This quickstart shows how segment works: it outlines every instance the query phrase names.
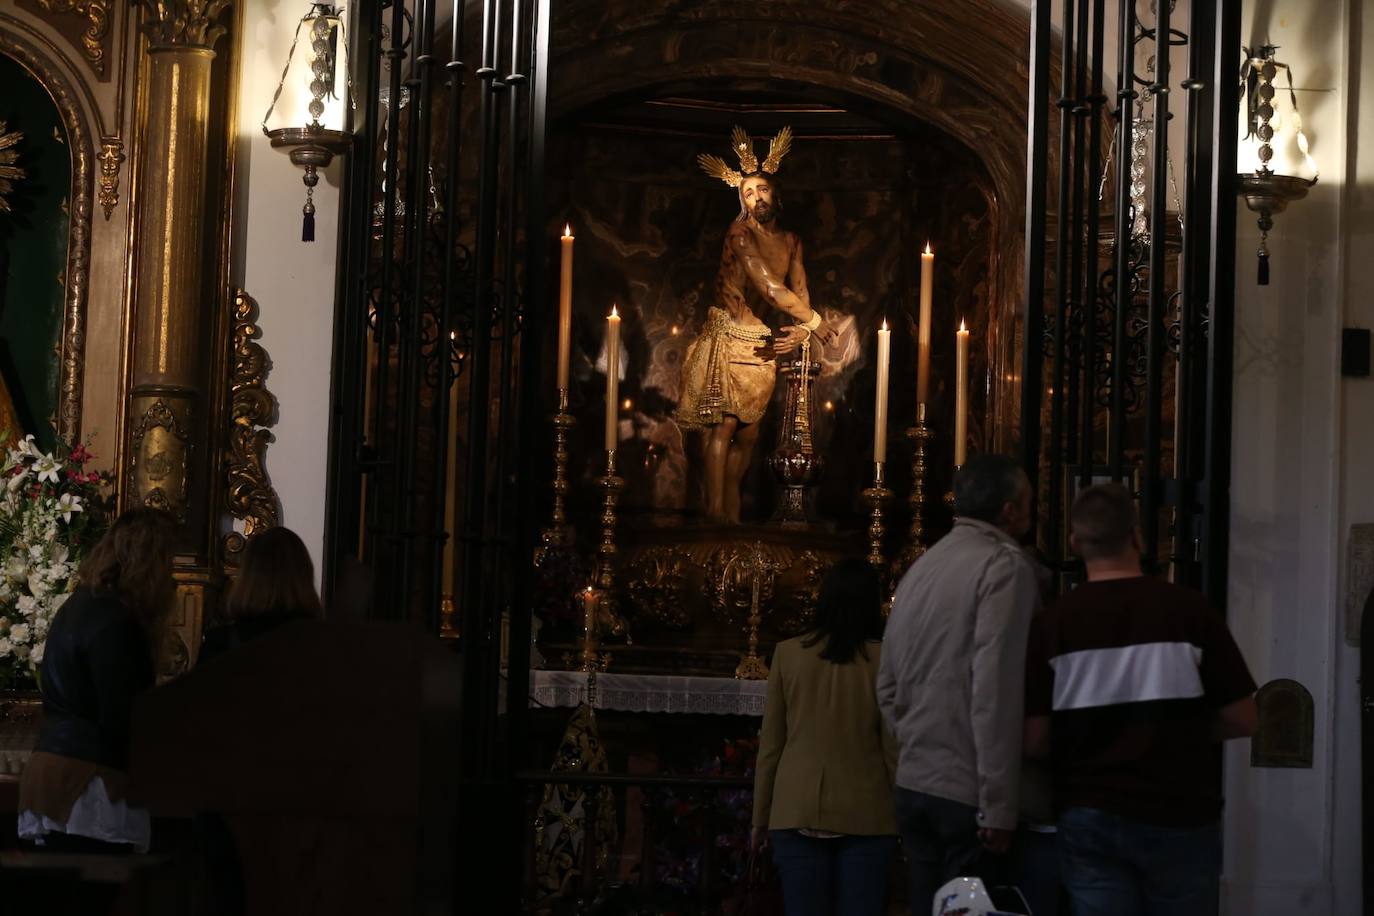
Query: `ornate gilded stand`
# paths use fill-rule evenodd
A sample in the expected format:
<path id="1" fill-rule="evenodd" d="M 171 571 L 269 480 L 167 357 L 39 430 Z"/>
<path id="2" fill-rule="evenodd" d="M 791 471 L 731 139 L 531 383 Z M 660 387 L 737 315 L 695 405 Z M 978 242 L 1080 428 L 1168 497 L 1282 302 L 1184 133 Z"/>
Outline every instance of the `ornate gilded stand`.
<path id="1" fill-rule="evenodd" d="M 749 612 L 746 622 L 748 633 L 747 649 L 735 671 L 735 677 L 739 679 L 758 680 L 768 679 L 770 669 L 758 652 L 759 632 L 762 622 L 762 599 L 765 577 L 775 575 L 779 564 L 772 560 L 761 544 L 756 544 L 744 564 L 743 572 L 750 577 L 750 601 Z"/>
<path id="2" fill-rule="evenodd" d="M 585 615 L 581 670 L 605 669 L 610 661 L 610 653 L 597 654 L 601 633 L 626 636 L 627 644 L 629 640 L 626 624 L 618 612 L 618 599 L 615 591 L 618 551 L 616 543 L 616 506 L 619 495 L 624 486 L 624 480 L 616 474 L 616 450 L 607 450 L 606 455 L 606 473 L 596 481 L 603 492 L 601 521 L 602 531 L 593 581 L 584 598 L 588 605 Z"/>
<path id="3" fill-rule="evenodd" d="M 569 390 L 561 387 L 558 392 L 558 410 L 552 419 L 554 430 L 554 475 L 552 487 L 554 497 L 550 523 L 541 533 L 541 543 L 535 553 L 535 566 L 540 565 L 550 550 L 572 546 L 574 533 L 566 518 L 566 498 L 570 488 L 567 472 L 569 454 L 568 443 L 570 432 L 576 424 L 575 418 L 568 412 L 569 402 Z"/>
<path id="4" fill-rule="evenodd" d="M 864 500 L 870 508 L 870 519 L 868 529 L 869 545 L 868 562 L 881 573 L 885 571 L 885 562 L 882 551 L 882 541 L 885 531 L 883 520 L 883 505 L 893 496 L 892 492 L 885 484 L 885 462 L 874 462 L 874 473 L 872 485 L 863 491 Z"/>
<path id="5" fill-rule="evenodd" d="M 805 527 L 810 523 L 805 504 L 806 489 L 816 482 L 823 468 L 823 458 L 813 452 L 811 394 L 814 381 L 821 367 L 810 360 L 810 341 L 803 341 L 798 359 L 782 365 L 779 370 L 787 382 L 785 406 L 778 447 L 769 458 L 769 466 L 784 488 L 784 495 L 772 521 L 786 527 Z"/>
<path id="6" fill-rule="evenodd" d="M 927 497 L 925 486 L 927 470 L 926 458 L 927 444 L 935 435 L 926 422 L 926 404 L 918 404 L 916 425 L 907 430 L 906 436 L 913 440 L 912 475 L 912 487 L 909 501 L 912 517 L 906 547 L 900 558 L 898 573 L 902 572 L 922 556 L 928 547 L 924 525 L 924 514 Z"/>

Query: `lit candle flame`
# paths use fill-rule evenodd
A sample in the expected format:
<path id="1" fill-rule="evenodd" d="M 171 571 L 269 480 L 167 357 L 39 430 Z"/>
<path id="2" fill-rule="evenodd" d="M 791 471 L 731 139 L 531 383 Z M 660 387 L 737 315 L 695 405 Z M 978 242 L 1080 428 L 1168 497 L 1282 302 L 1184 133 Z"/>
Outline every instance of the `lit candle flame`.
<path id="1" fill-rule="evenodd" d="M 610 315 L 610 317 L 614 318 L 618 318 L 617 306 L 614 303 Z"/>
<path id="2" fill-rule="evenodd" d="M 573 238 L 570 227 L 570 224 L 565 224 L 565 230 L 563 234 L 563 238 Z"/>
<path id="3" fill-rule="evenodd" d="M 927 241 L 924 251 L 925 254 L 929 255 L 933 254 L 930 243 L 931 242 Z"/>
<path id="4" fill-rule="evenodd" d="M 962 318 L 959 330 L 961 334 L 962 333 L 967 333 L 967 329 L 965 323 L 965 322 Z"/>
<path id="5" fill-rule="evenodd" d="M 888 324 L 886 318 L 884 318 L 882 323 L 881 330 L 886 331 L 888 330 Z"/>

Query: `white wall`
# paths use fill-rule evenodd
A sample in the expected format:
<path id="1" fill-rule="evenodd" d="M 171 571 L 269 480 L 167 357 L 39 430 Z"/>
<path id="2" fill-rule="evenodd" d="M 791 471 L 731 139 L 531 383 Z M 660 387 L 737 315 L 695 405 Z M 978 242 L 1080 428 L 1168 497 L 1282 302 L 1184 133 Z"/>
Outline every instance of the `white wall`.
<path id="1" fill-rule="evenodd" d="M 278 400 L 279 414 L 266 455 L 266 469 L 282 504 L 282 523 L 296 531 L 310 549 L 318 574 L 321 562 L 325 506 L 325 482 L 337 236 L 339 163 L 326 170 L 315 190 L 317 242 L 301 243 L 301 211 L 305 193 L 301 170 L 291 164 L 285 152 L 272 149 L 259 125 L 275 90 L 299 19 L 310 7 L 306 0 L 244 0 L 239 132 L 235 264 L 236 281 L 260 303 L 261 342 L 273 362 L 265 384 Z"/>
<path id="2" fill-rule="evenodd" d="M 1272 286 L 1259 287 L 1255 275 L 1255 252 L 1259 239 L 1254 215 L 1240 206 L 1237 301 L 1230 594 L 1230 623 L 1258 682 L 1289 676 L 1305 685 L 1315 699 L 1315 761 L 1312 769 L 1251 769 L 1248 742 L 1233 742 L 1228 751 L 1224 912 L 1236 914 L 1360 913 L 1358 741 L 1354 652 L 1344 645 L 1341 576 L 1345 525 L 1374 518 L 1374 487 L 1368 479 L 1371 382 L 1341 380 L 1339 373 L 1340 328 L 1363 310 L 1363 324 L 1371 323 L 1361 262 L 1368 264 L 1370 218 L 1353 207 L 1371 166 L 1347 167 L 1347 126 L 1357 114 L 1351 82 L 1363 77 L 1350 63 L 1352 13 L 1362 0 L 1329 0 L 1319 6 L 1302 0 L 1274 0 L 1245 8 L 1244 43 L 1271 42 L 1298 73 L 1297 86 L 1331 90 L 1301 93 L 1299 101 L 1323 178 L 1310 195 L 1279 216 L 1270 237 Z M 1365 222 L 1363 240 L 1342 230 Z M 1362 132 L 1374 130 L 1367 117 Z"/>

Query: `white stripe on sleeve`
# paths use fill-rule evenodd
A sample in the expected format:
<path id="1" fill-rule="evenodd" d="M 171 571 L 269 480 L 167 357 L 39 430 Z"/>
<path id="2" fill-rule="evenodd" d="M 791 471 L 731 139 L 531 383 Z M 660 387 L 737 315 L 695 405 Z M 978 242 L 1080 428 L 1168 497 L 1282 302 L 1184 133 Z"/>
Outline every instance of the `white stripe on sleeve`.
<path id="1" fill-rule="evenodd" d="M 1202 650 L 1188 642 L 1158 642 L 1121 647 L 1085 650 L 1057 656 L 1049 661 L 1054 671 L 1053 710 L 1059 711 L 1147 701 L 1196 698 L 1205 695 L 1199 672 Z"/>

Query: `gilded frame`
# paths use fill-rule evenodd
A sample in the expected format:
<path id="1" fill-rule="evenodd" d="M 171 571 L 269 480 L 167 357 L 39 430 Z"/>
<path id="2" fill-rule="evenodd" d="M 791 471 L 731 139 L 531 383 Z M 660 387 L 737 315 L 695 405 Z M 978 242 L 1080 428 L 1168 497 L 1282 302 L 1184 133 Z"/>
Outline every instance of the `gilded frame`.
<path id="1" fill-rule="evenodd" d="M 46 90 L 57 108 L 67 133 L 71 159 L 71 186 L 69 196 L 69 220 L 62 323 L 59 344 L 58 400 L 55 428 L 61 438 L 72 441 L 80 436 L 84 377 L 85 330 L 91 255 L 92 163 L 95 148 L 87 121 L 82 112 L 77 93 L 57 62 L 62 56 L 59 52 L 47 53 L 11 29 L 0 27 L 0 51 L 22 65 Z M 19 26 L 18 21 L 0 17 L 0 26 Z"/>

